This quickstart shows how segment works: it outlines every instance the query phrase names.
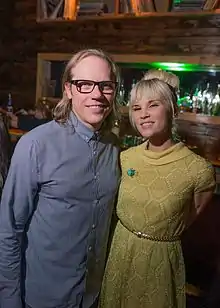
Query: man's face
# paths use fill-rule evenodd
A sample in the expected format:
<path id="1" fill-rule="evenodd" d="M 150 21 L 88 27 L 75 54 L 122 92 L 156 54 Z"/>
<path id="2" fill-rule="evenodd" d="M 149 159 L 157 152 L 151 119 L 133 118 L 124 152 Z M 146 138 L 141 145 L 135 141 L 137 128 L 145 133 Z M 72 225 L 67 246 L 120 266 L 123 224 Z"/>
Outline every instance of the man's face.
<path id="1" fill-rule="evenodd" d="M 68 98 L 72 100 L 72 109 L 74 113 L 85 125 L 93 130 L 98 130 L 106 118 L 112 110 L 113 106 L 113 102 L 115 95 L 116 89 L 116 85 L 112 79 L 110 66 L 109 66 L 108 62 L 101 58 L 96 56 L 89 56 L 82 60 L 72 69 L 71 74 L 73 82 L 71 83 L 68 82 L 65 86 L 66 91 Z M 102 82 L 99 86 L 93 82 Z"/>

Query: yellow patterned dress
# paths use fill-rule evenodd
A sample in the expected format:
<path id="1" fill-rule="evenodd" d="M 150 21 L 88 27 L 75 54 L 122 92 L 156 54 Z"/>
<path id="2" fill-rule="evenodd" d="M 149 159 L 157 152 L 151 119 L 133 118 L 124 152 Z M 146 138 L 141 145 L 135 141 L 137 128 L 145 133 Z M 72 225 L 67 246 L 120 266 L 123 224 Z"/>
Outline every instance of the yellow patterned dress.
<path id="1" fill-rule="evenodd" d="M 184 144 L 179 143 L 160 153 L 146 150 L 146 143 L 123 152 L 121 156 L 122 174 L 122 179 L 117 207 L 117 215 L 119 220 L 116 226 L 108 259 L 100 299 L 99 308 L 182 308 L 186 307 L 185 298 L 185 281 L 184 262 L 179 238 L 186 226 L 190 211 L 192 210 L 193 198 L 194 193 L 213 188 L 216 185 L 212 166 L 204 159 L 190 151 Z M 142 235 L 136 233 L 142 231 Z"/>

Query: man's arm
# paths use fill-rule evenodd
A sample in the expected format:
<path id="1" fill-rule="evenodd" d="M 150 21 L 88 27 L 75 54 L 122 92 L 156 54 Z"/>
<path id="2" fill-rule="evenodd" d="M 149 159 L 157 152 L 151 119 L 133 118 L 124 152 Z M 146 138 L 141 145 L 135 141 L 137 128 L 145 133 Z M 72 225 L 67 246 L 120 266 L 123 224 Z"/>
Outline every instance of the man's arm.
<path id="1" fill-rule="evenodd" d="M 23 279 L 20 277 L 21 269 L 21 241 L 24 229 L 27 221 L 33 211 L 34 205 L 34 198 L 36 194 L 38 186 L 37 152 L 36 145 L 28 136 L 24 136 L 20 140 L 17 145 L 14 153 L 6 182 L 3 190 L 0 208 L 0 308 L 20 308 L 21 306 L 20 281 Z"/>

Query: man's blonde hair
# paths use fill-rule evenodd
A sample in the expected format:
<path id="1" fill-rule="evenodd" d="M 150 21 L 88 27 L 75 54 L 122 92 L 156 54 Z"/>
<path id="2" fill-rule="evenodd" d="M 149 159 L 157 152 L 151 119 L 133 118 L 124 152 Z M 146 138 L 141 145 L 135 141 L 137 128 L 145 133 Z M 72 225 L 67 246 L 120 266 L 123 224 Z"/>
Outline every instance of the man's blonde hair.
<path id="1" fill-rule="evenodd" d="M 68 99 L 67 94 L 65 88 L 65 84 L 71 80 L 73 76 L 70 75 L 72 71 L 80 61 L 86 58 L 91 56 L 95 56 L 100 58 L 104 60 L 108 63 L 111 70 L 111 77 L 113 81 L 120 82 L 120 78 L 119 71 L 117 66 L 114 62 L 109 55 L 101 50 L 95 49 L 86 49 L 80 51 L 73 55 L 67 64 L 63 76 L 62 81 L 62 85 L 63 97 L 58 103 L 54 110 L 53 116 L 55 120 L 59 123 L 64 124 L 68 119 L 72 110 L 72 104 L 70 99 Z M 112 112 L 109 114 L 102 126 L 102 128 L 106 130 L 110 130 L 114 125 L 115 120 L 118 114 L 117 109 L 117 102 L 116 104 L 117 96 L 116 92 L 114 99 Z"/>

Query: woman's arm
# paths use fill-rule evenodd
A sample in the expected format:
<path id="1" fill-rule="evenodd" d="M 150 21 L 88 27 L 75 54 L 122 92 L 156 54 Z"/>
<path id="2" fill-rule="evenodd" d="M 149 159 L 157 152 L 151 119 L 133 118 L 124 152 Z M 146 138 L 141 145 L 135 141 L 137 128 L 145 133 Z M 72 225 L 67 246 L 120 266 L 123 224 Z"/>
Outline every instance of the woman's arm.
<path id="1" fill-rule="evenodd" d="M 210 202 L 212 199 L 214 193 L 214 189 L 211 190 L 203 192 L 198 192 L 194 194 L 194 199 L 195 213 L 197 217 L 206 207 Z"/>
<path id="2" fill-rule="evenodd" d="M 187 223 L 187 227 L 191 225 L 192 223 L 203 210 L 208 206 L 212 199 L 215 189 L 216 185 L 215 176 L 215 172 L 213 167 L 210 163 L 205 160 L 202 159 L 198 165 L 196 169 L 197 170 L 195 178 L 195 183 L 193 199 L 193 204 L 192 204 L 190 213 L 189 218 Z"/>

